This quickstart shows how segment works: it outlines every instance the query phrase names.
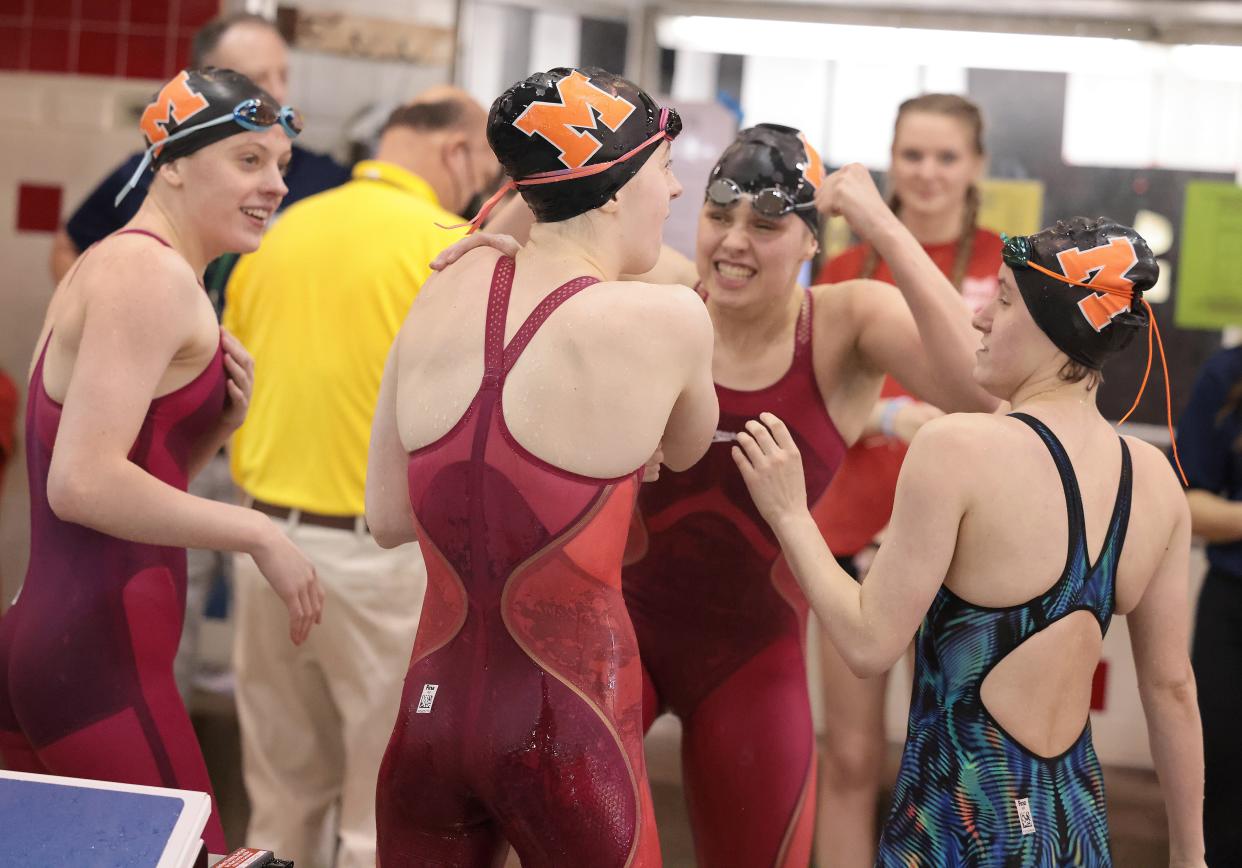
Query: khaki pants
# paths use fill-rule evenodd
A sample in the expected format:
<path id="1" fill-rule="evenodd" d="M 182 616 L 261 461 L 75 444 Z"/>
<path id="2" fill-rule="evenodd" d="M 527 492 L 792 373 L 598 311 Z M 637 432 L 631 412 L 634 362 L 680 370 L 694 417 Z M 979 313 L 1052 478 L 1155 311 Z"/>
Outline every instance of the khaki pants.
<path id="1" fill-rule="evenodd" d="M 385 552 L 368 534 L 298 524 L 295 513 L 285 524 L 286 533 L 314 564 L 326 594 L 322 620 L 300 648 L 288 639 L 288 611 L 263 578 L 251 556 L 237 555 L 234 568 L 237 603 L 234 654 L 245 785 L 252 807 L 245 845 L 274 850 L 280 858 L 295 860 L 298 868 L 327 868 L 332 865 L 331 848 L 339 834 L 336 868 L 374 868 L 376 860 L 375 791 L 379 767 L 395 722 L 426 585 L 425 566 L 416 543 Z M 338 830 L 327 829 L 334 807 L 339 809 Z"/>

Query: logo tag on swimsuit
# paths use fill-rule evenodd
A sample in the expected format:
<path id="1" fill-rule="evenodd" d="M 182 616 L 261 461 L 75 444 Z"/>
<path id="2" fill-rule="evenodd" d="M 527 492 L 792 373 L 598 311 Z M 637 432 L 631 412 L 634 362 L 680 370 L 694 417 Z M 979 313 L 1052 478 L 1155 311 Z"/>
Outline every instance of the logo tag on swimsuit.
<path id="1" fill-rule="evenodd" d="M 431 712 L 433 703 L 438 689 L 438 684 L 425 684 L 416 709 L 416 713 L 421 714 L 426 714 Z"/>
<path id="2" fill-rule="evenodd" d="M 1015 799 L 1015 805 L 1022 835 L 1027 835 L 1034 834 L 1036 830 L 1030 810 L 1028 798 Z"/>
<path id="3" fill-rule="evenodd" d="M 737 433 L 717 430 L 712 437 L 712 443 L 720 443 L 735 442 L 737 439 Z"/>

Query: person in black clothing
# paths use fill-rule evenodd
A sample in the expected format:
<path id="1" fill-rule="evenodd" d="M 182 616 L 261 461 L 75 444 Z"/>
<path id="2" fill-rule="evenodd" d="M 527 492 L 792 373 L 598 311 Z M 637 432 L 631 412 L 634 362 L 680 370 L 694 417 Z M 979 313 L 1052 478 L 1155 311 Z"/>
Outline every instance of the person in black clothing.
<path id="1" fill-rule="evenodd" d="M 1237 821 L 1242 799 L 1237 782 L 1242 773 L 1242 748 L 1237 736 L 1237 724 L 1242 717 L 1242 635 L 1242 347 L 1221 350 L 1204 364 L 1177 429 L 1177 445 L 1190 488 L 1187 493 L 1194 535 L 1207 540 L 1208 571 L 1199 598 L 1192 644 L 1192 664 L 1199 687 L 1198 698 L 1204 733 L 1205 771 L 1204 824 L 1207 862 L 1211 865 L 1227 865 L 1242 852 L 1242 828 Z"/>
<path id="2" fill-rule="evenodd" d="M 233 69 L 244 74 L 283 105 L 287 103 L 288 47 L 273 23 L 258 15 L 243 13 L 217 19 L 201 28 L 192 40 L 190 68 L 213 66 Z M 117 230 L 133 217 L 145 197 L 152 173 L 144 172 L 137 187 L 116 206 L 115 198 L 139 166 L 143 153 L 138 152 L 131 155 L 105 178 L 86 198 L 55 236 L 50 265 L 54 281 L 59 282 L 81 252 L 95 242 Z M 285 180 L 289 191 L 282 203 L 282 209 L 303 198 L 339 185 L 349 180 L 349 171 L 326 155 L 316 154 L 295 144 Z M 206 281 L 218 308 L 220 294 L 236 257 L 222 257 L 207 272 Z"/>

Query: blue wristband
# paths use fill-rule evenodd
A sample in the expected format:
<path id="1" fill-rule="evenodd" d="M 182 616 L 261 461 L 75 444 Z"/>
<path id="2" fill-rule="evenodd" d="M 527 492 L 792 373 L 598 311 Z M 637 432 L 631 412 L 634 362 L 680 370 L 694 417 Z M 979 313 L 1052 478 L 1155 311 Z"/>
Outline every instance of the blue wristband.
<path id="1" fill-rule="evenodd" d="M 904 395 L 900 395 L 886 400 L 885 405 L 882 410 L 879 425 L 881 433 L 892 438 L 896 433 L 894 427 L 896 415 L 902 408 L 912 402 L 912 397 Z"/>

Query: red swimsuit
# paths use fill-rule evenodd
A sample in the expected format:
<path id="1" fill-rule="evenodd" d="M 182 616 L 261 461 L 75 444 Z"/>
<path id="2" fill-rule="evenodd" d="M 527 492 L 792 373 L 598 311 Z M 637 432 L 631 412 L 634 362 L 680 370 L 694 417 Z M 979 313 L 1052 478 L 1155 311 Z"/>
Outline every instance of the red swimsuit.
<path id="1" fill-rule="evenodd" d="M 555 290 L 537 306 L 506 348 L 503 341 L 514 262 L 502 257 L 497 263 L 489 296 L 483 382 L 468 411 L 446 436 L 409 454 L 408 484 L 418 535 L 428 568 L 428 588 L 397 723 L 379 774 L 377 809 L 379 855 L 382 868 L 429 866 L 485 868 L 502 864 L 507 841 L 515 847 L 525 868 L 656 868 L 660 859 L 642 749 L 642 688 L 637 643 L 620 591 L 621 560 L 638 482 L 636 473 L 610 480 L 590 478 L 552 466 L 524 449 L 507 430 L 501 405 L 505 378 L 534 334 L 558 306 L 596 280 L 581 277 Z"/>
<path id="2" fill-rule="evenodd" d="M 625 597 L 637 634 L 646 677 L 643 721 L 647 726 L 667 707 L 683 721 L 683 768 L 699 868 L 805 866 L 809 860 L 815 800 L 815 751 L 804 658 L 807 605 L 766 522 L 755 508 L 730 452 L 738 430 L 762 411 L 772 411 L 787 424 L 802 454 L 812 514 L 845 453 L 845 444 L 829 416 L 815 378 L 812 357 L 812 295 L 807 289 L 796 328 L 793 361 L 787 373 L 771 386 L 752 392 L 716 386 L 720 407 L 719 431 L 705 458 L 685 473 L 663 473 L 657 482 L 643 485 L 640 495 L 641 523 L 635 527 L 630 553 L 639 559 L 624 570 Z"/>
<path id="3" fill-rule="evenodd" d="M 29 566 L 19 599 L 0 622 L 0 752 L 8 769 L 213 792 L 191 722 L 173 680 L 173 662 L 185 616 L 186 549 L 127 541 L 58 518 L 47 503 L 47 483 L 62 407 L 49 397 L 42 381 L 49 334 L 29 382 L 25 427 L 31 506 L 31 546 Z M 188 462 L 195 444 L 217 423 L 226 403 L 226 377 L 221 348 L 193 382 L 152 401 L 128 458 L 136 465 L 171 486 L 186 491 Z M 212 852 L 227 852 L 213 797 L 213 812 L 203 837 Z"/>

